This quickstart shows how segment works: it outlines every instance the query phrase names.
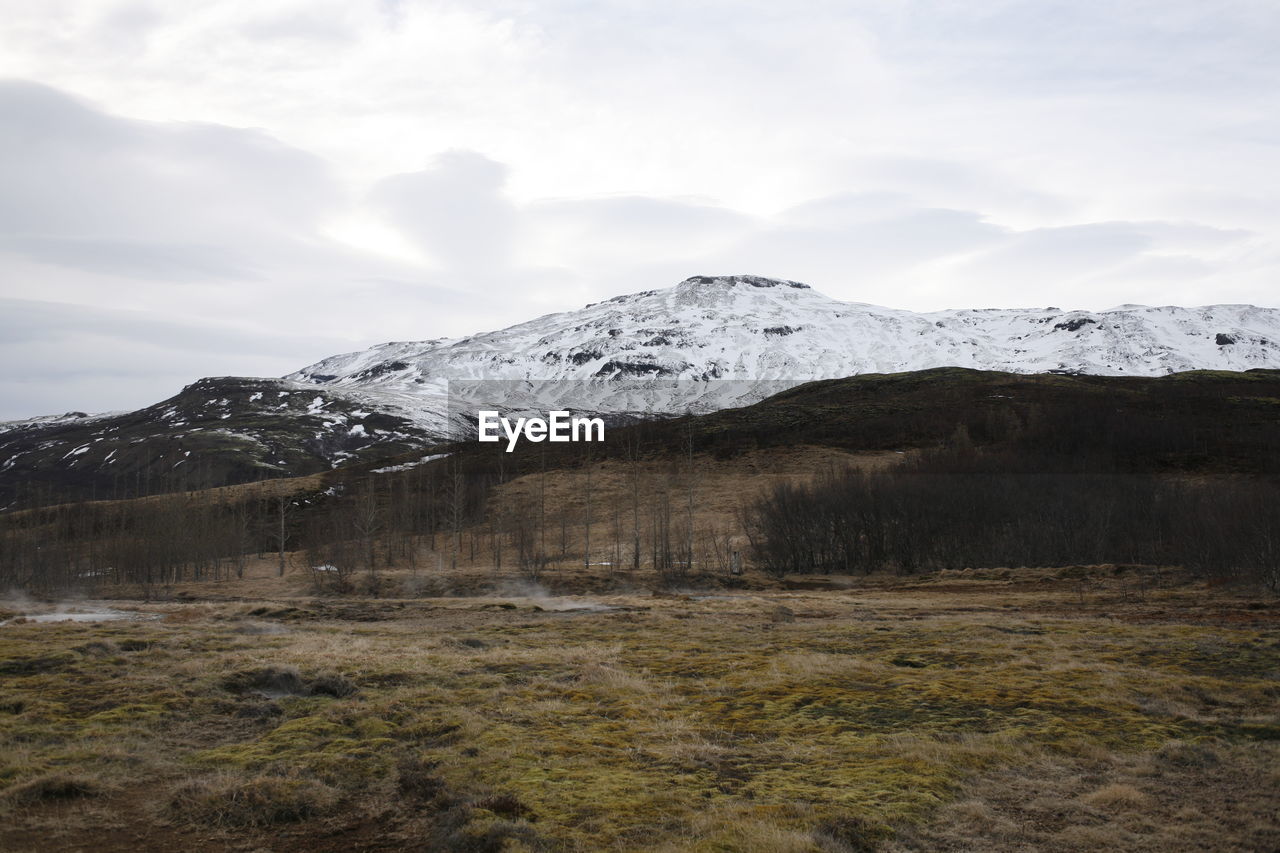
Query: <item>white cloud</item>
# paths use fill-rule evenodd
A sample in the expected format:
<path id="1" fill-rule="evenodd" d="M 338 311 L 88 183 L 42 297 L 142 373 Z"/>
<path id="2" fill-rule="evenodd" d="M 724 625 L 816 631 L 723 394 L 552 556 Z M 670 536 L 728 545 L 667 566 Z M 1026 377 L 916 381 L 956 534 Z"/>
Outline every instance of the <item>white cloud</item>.
<path id="1" fill-rule="evenodd" d="M 463 334 L 702 273 L 754 272 L 804 280 L 835 297 L 923 310 L 961 305 L 1274 302 L 1280 254 L 1280 120 L 1270 105 L 1280 74 L 1271 56 L 1280 34 L 1280 7 L 1243 0 L 1148 2 L 1120 7 L 1099 2 L 986 3 L 709 0 L 704 3 L 550 0 L 320 0 L 148 2 L 137 0 L 0 1 L 0 134 L 0 297 L 58 307 L 12 314 L 45 335 L 5 331 L 0 416 L 144 403 L 206 373 L 281 373 L 324 355 L 382 340 Z"/>
<path id="2" fill-rule="evenodd" d="M 505 270 L 510 266 L 515 214 L 513 206 L 504 194 L 506 167 L 476 152 L 450 151 L 439 155 L 428 170 L 386 177 L 373 188 L 369 198 L 374 208 L 384 213 L 401 232 L 421 246 L 446 269 L 485 273 Z"/>

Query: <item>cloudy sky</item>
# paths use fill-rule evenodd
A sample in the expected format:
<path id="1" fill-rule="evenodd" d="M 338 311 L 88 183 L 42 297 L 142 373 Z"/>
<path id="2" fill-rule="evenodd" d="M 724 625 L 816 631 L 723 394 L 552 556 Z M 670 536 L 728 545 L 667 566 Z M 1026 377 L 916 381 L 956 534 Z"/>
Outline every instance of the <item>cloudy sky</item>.
<path id="1" fill-rule="evenodd" d="M 468 334 L 697 274 L 751 273 L 799 279 L 834 297 L 913 309 L 1242 302 L 1280 306 L 1280 10 L 1275 0 L 976 0 L 972 2 L 778 0 L 154 0 L 0 0 L 0 419 L 63 411 L 125 409 L 153 403 L 203 375 L 280 375 L 325 356 L 385 341 Z"/>

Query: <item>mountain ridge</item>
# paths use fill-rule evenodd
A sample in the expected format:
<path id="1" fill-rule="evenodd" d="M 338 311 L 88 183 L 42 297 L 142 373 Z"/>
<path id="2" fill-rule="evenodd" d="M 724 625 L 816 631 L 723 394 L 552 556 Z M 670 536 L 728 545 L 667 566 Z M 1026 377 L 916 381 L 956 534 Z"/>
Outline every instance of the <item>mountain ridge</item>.
<path id="1" fill-rule="evenodd" d="M 800 282 L 756 276 L 694 276 L 668 288 L 624 294 L 574 310 L 548 314 L 506 328 L 463 337 L 389 343 L 324 359 L 280 378 L 212 377 L 189 384 L 176 396 L 132 413 L 84 416 L 78 412 L 0 424 L 0 509 L 14 505 L 23 486 L 38 484 L 84 496 L 116 493 L 123 478 L 138 495 L 160 482 L 170 491 L 310 473 L 408 452 L 448 440 L 460 417 L 450 402 L 481 402 L 512 411 L 558 408 L 622 416 L 707 412 L 746 405 L 803 382 L 876 373 L 893 374 L 948 366 L 1005 372 L 1156 376 L 1198 369 L 1237 371 L 1280 368 L 1280 310 L 1247 305 L 1123 306 L 1105 311 L 1045 309 L 957 309 L 921 313 L 832 299 Z"/>
<path id="2" fill-rule="evenodd" d="M 570 311 L 553 313 L 499 330 L 453 339 L 386 343 L 356 352 L 332 356 L 284 377 L 291 380 L 342 387 L 381 386 L 410 392 L 452 370 L 451 379 L 566 379 L 617 378 L 626 371 L 615 357 L 627 352 L 633 359 L 622 364 L 650 364 L 646 374 L 678 379 L 807 379 L 954 366 L 1026 372 L 1070 371 L 1106 375 L 1156 375 L 1194 369 L 1236 369 L 1280 366 L 1280 310 L 1237 304 L 1193 307 L 1125 305 L 1103 311 L 987 308 L 916 312 L 832 299 L 799 282 L 755 276 L 694 276 L 670 288 L 627 294 Z M 725 341 L 723 334 L 736 330 L 736 340 Z"/>

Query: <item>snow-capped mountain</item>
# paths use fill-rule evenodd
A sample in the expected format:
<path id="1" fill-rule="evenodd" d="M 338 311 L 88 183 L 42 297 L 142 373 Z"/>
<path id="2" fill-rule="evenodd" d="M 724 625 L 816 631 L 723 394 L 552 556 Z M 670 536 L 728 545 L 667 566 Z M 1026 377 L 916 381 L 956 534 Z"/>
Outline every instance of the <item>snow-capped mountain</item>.
<path id="1" fill-rule="evenodd" d="M 714 410 L 748 404 L 807 380 L 953 366 L 1021 373 L 1060 372 L 1154 377 L 1194 369 L 1237 371 L 1280 367 L 1280 310 L 1221 304 L 1196 308 L 1125 306 L 1098 312 L 1056 309 L 965 309 L 920 313 L 833 300 L 797 282 L 748 276 L 698 277 L 669 288 L 632 294 L 467 338 L 386 344 L 324 360 L 280 379 L 210 378 L 192 384 L 168 400 L 135 412 L 95 417 L 78 413 L 0 425 L 0 509 L 15 504 L 37 485 L 65 495 L 141 494 L 308 473 L 415 451 L 450 437 L 451 429 L 475 424 L 463 415 L 483 406 L 515 414 L 561 408 L 581 413 L 654 416 Z"/>
<path id="2" fill-rule="evenodd" d="M 760 398 L 748 385 L 768 379 L 769 394 L 792 382 L 953 366 L 1021 373 L 1054 372 L 1152 376 L 1194 369 L 1240 370 L 1280 366 L 1280 310 L 1243 305 L 1217 305 L 1196 308 L 1125 306 L 1098 312 L 1056 309 L 964 309 L 919 313 L 831 299 L 801 283 L 750 276 L 698 277 L 669 288 L 616 297 L 578 310 L 548 315 L 510 328 L 459 339 L 384 344 L 364 351 L 331 357 L 285 377 L 292 382 L 358 395 L 364 404 L 382 406 L 420 422 L 424 417 L 439 424 L 447 382 L 455 398 L 473 396 L 478 383 L 500 380 L 581 380 L 555 392 L 563 405 L 600 411 L 674 412 L 711 409 Z M 711 380 L 746 380 L 726 397 Z"/>

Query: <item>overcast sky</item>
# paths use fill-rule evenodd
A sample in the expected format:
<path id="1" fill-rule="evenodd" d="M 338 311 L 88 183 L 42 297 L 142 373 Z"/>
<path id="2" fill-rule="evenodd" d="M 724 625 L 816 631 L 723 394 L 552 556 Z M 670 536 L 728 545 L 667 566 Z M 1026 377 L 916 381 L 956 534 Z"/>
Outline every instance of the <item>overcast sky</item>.
<path id="1" fill-rule="evenodd" d="M 203 375 L 280 375 L 328 355 L 387 341 L 467 334 L 700 274 L 752 273 L 802 280 L 837 298 L 915 309 L 1239 302 L 1280 305 L 1280 4 L 1272 1 L 838 2 L 834 0 L 535 0 L 444 2 L 405 0 L 0 0 L 0 419 L 66 411 L 128 409 L 156 402 Z"/>

